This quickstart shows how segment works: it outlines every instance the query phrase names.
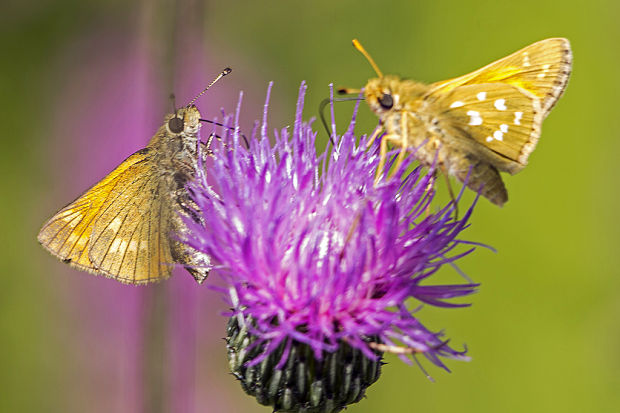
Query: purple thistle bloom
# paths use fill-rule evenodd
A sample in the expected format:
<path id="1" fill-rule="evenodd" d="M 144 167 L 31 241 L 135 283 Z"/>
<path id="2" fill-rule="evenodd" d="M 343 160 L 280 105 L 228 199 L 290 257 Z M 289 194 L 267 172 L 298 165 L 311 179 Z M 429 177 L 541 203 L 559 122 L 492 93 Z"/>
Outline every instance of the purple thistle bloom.
<path id="1" fill-rule="evenodd" d="M 332 136 L 338 147 L 317 157 L 312 122 L 302 122 L 302 110 L 306 85 L 301 85 L 294 125 L 275 132 L 275 145 L 270 143 L 266 122 L 269 91 L 258 138 L 256 126 L 250 140 L 250 149 L 246 148 L 238 132 L 239 107 L 233 121 L 229 116 L 224 123 L 234 126 L 235 133 L 224 132 L 221 140 L 212 139 L 213 163 L 208 169 L 208 178 L 199 175 L 192 188 L 204 225 L 188 221 L 192 238 L 185 242 L 211 256 L 219 265 L 216 269 L 230 287 L 221 291 L 228 296 L 233 308 L 229 329 L 244 330 L 240 338 L 251 337 L 243 346 L 245 367 L 252 367 L 271 357 L 274 370 L 286 370 L 293 362 L 288 359 L 302 353 L 296 346 L 303 345 L 317 362 L 341 351 L 343 344 L 378 364 L 382 353 L 390 349 L 404 358 L 421 354 L 438 366 L 447 369 L 441 358 L 466 359 L 465 352 L 452 349 L 440 334 L 424 327 L 405 302 L 411 298 L 430 305 L 442 307 L 459 307 L 469 305 L 451 303 L 446 300 L 474 293 L 478 284 L 432 285 L 430 278 L 443 264 L 451 263 L 474 249 L 448 258 L 450 251 L 463 242 L 457 238 L 467 224 L 473 205 L 459 221 L 454 219 L 451 204 L 434 213 L 427 212 L 434 195 L 432 173 L 423 174 L 420 168 L 405 172 L 411 161 L 406 162 L 394 178 L 374 183 L 379 158 L 375 148 L 366 151 L 366 136 L 357 144 L 354 134 L 355 114 L 343 137 Z M 333 412 L 345 406 L 336 404 Z M 333 411 L 323 406 L 319 411 Z"/>

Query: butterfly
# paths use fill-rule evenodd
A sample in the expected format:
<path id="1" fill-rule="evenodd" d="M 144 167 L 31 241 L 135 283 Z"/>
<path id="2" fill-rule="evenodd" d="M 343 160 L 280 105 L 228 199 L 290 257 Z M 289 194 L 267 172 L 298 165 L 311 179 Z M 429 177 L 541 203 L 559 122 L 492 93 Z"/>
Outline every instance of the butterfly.
<path id="1" fill-rule="evenodd" d="M 394 163 L 394 172 L 401 165 L 407 152 L 412 152 L 414 157 L 426 166 L 434 165 L 445 174 L 453 176 L 497 205 L 501 206 L 509 199 L 500 172 L 515 174 L 524 168 L 540 137 L 542 123 L 565 90 L 571 72 L 572 54 L 569 41 L 563 38 L 550 38 L 535 43 L 466 75 L 430 84 L 426 84 L 392 75 L 383 75 L 374 61 L 357 40 L 352 43 L 368 60 L 379 77 L 369 80 L 364 89 L 365 100 L 380 120 L 380 127 L 370 138 L 368 146 L 384 131 L 380 144 L 380 160 L 377 172 L 377 180 L 381 177 L 386 164 L 388 143 L 401 148 Z M 340 89 L 341 93 L 352 93 L 347 89 Z"/>
<path id="2" fill-rule="evenodd" d="M 180 242 L 187 230 L 183 217 L 199 220 L 195 206 L 184 185 L 194 177 L 209 149 L 201 150 L 199 132 L 202 120 L 199 110 L 192 104 L 217 81 L 232 71 L 228 67 L 204 90 L 185 107 L 165 116 L 163 124 L 145 147 L 128 157 L 115 169 L 74 201 L 63 208 L 44 224 L 38 235 L 38 240 L 48 251 L 61 260 L 80 270 L 109 277 L 127 284 L 144 284 L 169 278 L 175 263 L 182 264 L 199 283 L 205 280 L 211 267 L 210 257 Z"/>

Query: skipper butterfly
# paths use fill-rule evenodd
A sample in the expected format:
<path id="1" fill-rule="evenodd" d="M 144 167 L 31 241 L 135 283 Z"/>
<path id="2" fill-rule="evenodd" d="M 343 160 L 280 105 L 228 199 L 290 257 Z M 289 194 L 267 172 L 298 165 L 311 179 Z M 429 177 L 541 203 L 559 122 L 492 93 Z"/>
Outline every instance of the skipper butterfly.
<path id="1" fill-rule="evenodd" d="M 403 79 L 393 75 L 383 75 L 373 60 L 356 39 L 352 43 L 368 60 L 379 77 L 370 79 L 364 88 L 365 99 L 373 112 L 379 117 L 381 126 L 370 139 L 368 146 L 384 131 L 380 145 L 380 161 L 377 171 L 377 179 L 381 178 L 386 163 L 388 143 L 401 148 L 394 164 L 394 172 L 398 169 L 408 151 L 425 166 L 435 164 L 443 173 L 453 176 L 500 207 L 509 199 L 499 172 L 517 173 L 524 168 L 540 137 L 542 123 L 565 90 L 571 72 L 572 56 L 569 40 L 562 38 L 550 38 L 535 43 L 464 76 L 429 84 Z M 352 93 L 350 89 L 341 89 L 345 93 Z"/>
<path id="2" fill-rule="evenodd" d="M 198 154 L 204 157 L 208 152 L 208 147 L 201 150 L 199 132 L 201 125 L 201 114 L 193 103 L 220 78 L 232 71 L 228 67 L 204 90 L 186 106 L 166 116 L 163 124 L 145 147 L 130 156 L 102 180 L 57 213 L 44 224 L 38 235 L 39 242 L 57 258 L 81 270 L 110 277 L 127 284 L 143 284 L 169 278 L 175 263 L 183 264 L 199 283 L 205 280 L 211 266 L 210 258 L 179 241 L 187 229 L 182 216 L 198 219 L 195 211 L 196 207 L 185 189 L 185 183 L 194 177 L 199 166 Z"/>

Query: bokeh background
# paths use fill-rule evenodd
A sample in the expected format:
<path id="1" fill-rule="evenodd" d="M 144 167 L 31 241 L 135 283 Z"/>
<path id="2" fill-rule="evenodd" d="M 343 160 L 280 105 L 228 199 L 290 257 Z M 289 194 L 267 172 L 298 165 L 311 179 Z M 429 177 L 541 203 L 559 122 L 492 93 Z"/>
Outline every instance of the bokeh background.
<path id="1" fill-rule="evenodd" d="M 0 412 L 270 412 L 245 394 L 228 371 L 225 358 L 223 302 L 213 290 L 198 286 L 182 270 L 164 285 L 137 288 L 75 271 L 50 256 L 35 241 L 39 227 L 50 215 L 105 175 L 131 153 L 144 146 L 170 108 L 169 93 L 175 91 L 178 104 L 184 104 L 227 65 L 234 71 L 197 102 L 205 117 L 217 118 L 221 106 L 232 111 L 240 89 L 245 92 L 242 120 L 248 128 L 259 115 L 268 81 L 275 80 L 269 125 L 279 128 L 291 123 L 299 82 L 306 80 L 309 86 L 305 118 L 316 116 L 319 102 L 328 95 L 328 85 L 360 87 L 374 74 L 362 56 L 351 47 L 351 38 L 359 38 L 384 71 L 430 82 L 464 74 L 537 40 L 555 36 L 569 37 L 574 51 L 574 72 L 565 95 L 546 121 L 539 145 L 523 173 L 506 179 L 511 199 L 503 209 L 480 201 L 465 237 L 494 246 L 498 253 L 480 249 L 460 262 L 461 268 L 482 286 L 469 309 L 422 310 L 421 319 L 433 330 L 444 328 L 453 345 L 467 344 L 472 362 L 449 362 L 452 374 L 427 366 L 436 382 L 429 382 L 416 366 L 407 366 L 390 355 L 381 379 L 350 412 L 620 412 L 620 298 L 618 188 L 620 148 L 618 113 L 620 50 L 620 2 L 609 0 L 572 1 L 524 0 L 513 2 L 319 0 L 310 2 L 286 0 L 254 1 L 148 1 L 8 0 L 0 14 L 1 168 L 0 293 Z M 363 105 L 357 131 L 369 132 L 377 121 Z M 343 103 L 337 106 L 338 125 L 346 126 L 353 104 Z"/>

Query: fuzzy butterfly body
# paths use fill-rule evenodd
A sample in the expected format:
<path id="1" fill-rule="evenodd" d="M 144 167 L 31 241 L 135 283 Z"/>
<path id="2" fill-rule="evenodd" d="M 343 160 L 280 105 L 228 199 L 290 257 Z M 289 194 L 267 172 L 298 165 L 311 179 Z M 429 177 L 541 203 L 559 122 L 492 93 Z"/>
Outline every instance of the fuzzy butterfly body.
<path id="1" fill-rule="evenodd" d="M 61 260 L 81 270 L 110 277 L 127 284 L 145 284 L 169 278 L 176 263 L 183 265 L 199 283 L 205 280 L 211 267 L 210 257 L 197 251 L 180 241 L 187 236 L 186 218 L 199 220 L 195 205 L 185 187 L 186 182 L 193 179 L 209 151 L 200 140 L 199 132 L 202 119 L 193 102 L 212 85 L 223 76 L 231 72 L 226 68 L 210 85 L 187 106 L 166 116 L 163 124 L 146 147 L 131 155 L 103 179 L 57 213 L 44 224 L 38 235 L 38 240 L 48 251 Z"/>
<path id="2" fill-rule="evenodd" d="M 552 38 L 540 41 L 464 76 L 428 85 L 390 75 L 384 77 L 356 40 L 354 43 L 369 59 L 379 74 L 379 78 L 371 79 L 364 88 L 365 97 L 372 111 L 378 115 L 385 133 L 381 142 L 381 159 L 377 176 L 382 174 L 386 160 L 388 142 L 401 148 L 395 167 L 399 166 L 408 150 L 422 163 L 428 165 L 435 163 L 444 173 L 454 176 L 500 207 L 509 199 L 499 172 L 516 173 L 523 169 L 540 136 L 542 122 L 564 91 L 571 72 L 572 55 L 568 39 Z"/>

